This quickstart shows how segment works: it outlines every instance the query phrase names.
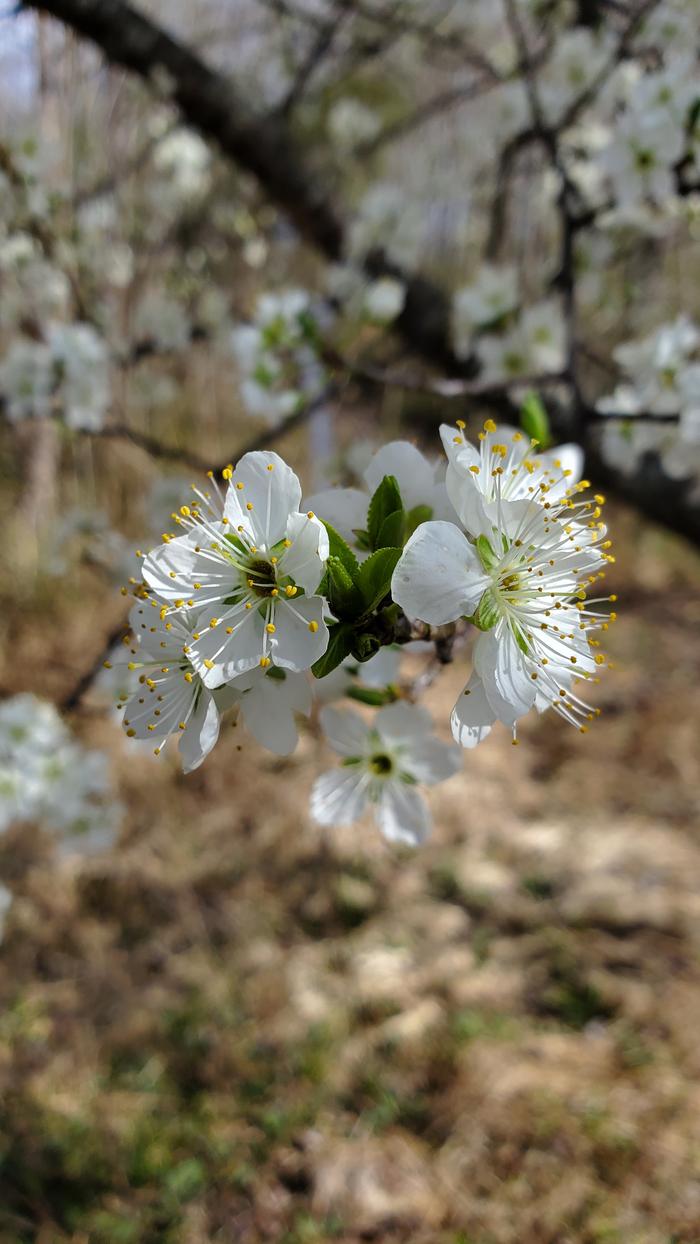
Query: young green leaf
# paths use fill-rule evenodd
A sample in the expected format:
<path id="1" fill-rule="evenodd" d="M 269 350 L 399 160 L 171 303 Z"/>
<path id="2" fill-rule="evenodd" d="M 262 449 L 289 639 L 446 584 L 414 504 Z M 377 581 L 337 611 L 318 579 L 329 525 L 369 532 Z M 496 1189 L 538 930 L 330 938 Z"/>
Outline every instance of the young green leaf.
<path id="1" fill-rule="evenodd" d="M 396 691 L 391 687 L 387 687 L 383 689 L 351 686 L 346 691 L 346 696 L 358 702 L 375 707 L 379 707 L 385 705 L 395 702 L 398 698 Z"/>
<path id="2" fill-rule="evenodd" d="M 322 678 L 334 670 L 349 654 L 353 645 L 354 633 L 351 625 L 344 622 L 329 625 L 330 639 L 325 653 L 314 664 L 311 668 L 312 672 L 316 678 Z"/>
<path id="3" fill-rule="evenodd" d="M 390 590 L 393 572 L 402 552 L 401 548 L 394 547 L 380 549 L 375 552 L 360 565 L 357 582 L 364 599 L 365 614 L 369 614 L 376 609 Z"/>
<path id="4" fill-rule="evenodd" d="M 404 538 L 405 520 L 406 516 L 404 510 L 400 509 L 388 515 L 383 522 L 380 528 L 377 547 L 381 548 L 388 547 L 403 547 Z"/>
<path id="5" fill-rule="evenodd" d="M 354 583 L 359 569 L 357 559 L 352 550 L 343 538 L 331 524 L 321 519 L 329 537 L 329 554 L 340 560 Z"/>
<path id="6" fill-rule="evenodd" d="M 552 439 L 548 414 L 539 396 L 534 392 L 529 392 L 525 397 L 522 404 L 520 415 L 521 426 L 528 436 L 537 441 L 540 448 L 545 449 L 552 443 Z"/>
<path id="7" fill-rule="evenodd" d="M 354 584 L 350 574 L 339 557 L 331 555 L 327 560 L 324 587 L 333 614 L 340 619 L 352 620 L 362 613 L 364 605 L 363 595 L 359 587 Z"/>
<path id="8" fill-rule="evenodd" d="M 386 519 L 397 511 L 403 511 L 403 502 L 397 481 L 394 476 L 386 475 L 382 480 L 371 499 L 368 511 L 368 534 L 371 547 L 374 551 L 382 546 L 380 536 L 382 526 Z"/>
<path id="9" fill-rule="evenodd" d="M 422 504 L 414 507 L 408 512 L 405 522 L 405 537 L 406 541 L 410 537 L 420 524 L 431 520 L 433 516 L 433 508 L 427 505 Z"/>

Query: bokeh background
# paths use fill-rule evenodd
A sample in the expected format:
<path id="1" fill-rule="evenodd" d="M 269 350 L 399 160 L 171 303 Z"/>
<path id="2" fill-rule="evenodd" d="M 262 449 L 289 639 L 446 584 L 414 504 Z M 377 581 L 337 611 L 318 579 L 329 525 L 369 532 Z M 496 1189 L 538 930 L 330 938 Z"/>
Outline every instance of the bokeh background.
<path id="1" fill-rule="evenodd" d="M 246 409 L 228 335 L 270 287 L 327 288 L 323 263 L 252 179 L 210 147 L 162 146 L 182 129 L 165 82 L 140 83 L 59 24 L 30 12 L 0 15 L 0 151 L 21 170 L 23 230 L 68 278 L 71 315 L 98 324 L 112 354 L 109 418 L 120 434 L 80 434 L 51 419 L 0 426 L 2 696 L 29 692 L 62 706 L 75 739 L 108 755 L 115 828 L 89 854 L 37 824 L 12 825 L 0 840 L 0 878 L 10 896 L 0 951 L 0 1240 L 5 1244 L 184 1244 L 396 1240 L 443 1244 L 696 1244 L 700 1239 L 700 562 L 695 545 L 609 492 L 617 559 L 608 576 L 620 616 L 608 642 L 615 667 L 593 693 L 602 715 L 584 738 L 550 714 L 525 721 L 517 749 L 503 729 L 466 757 L 463 772 L 431 794 L 434 837 L 416 853 L 389 848 L 369 823 L 333 832 L 311 824 L 307 793 L 329 756 L 313 718 L 294 756 L 280 761 L 231 728 L 202 768 L 183 778 L 174 755 L 154 757 L 124 740 L 111 706 L 115 679 L 90 676 L 125 618 L 119 587 L 133 571 L 133 548 L 152 541 L 199 460 L 218 464 L 270 428 Z M 474 176 L 481 134 L 460 52 L 425 44 L 393 23 L 371 23 L 360 5 L 343 5 L 334 44 L 310 56 L 308 27 L 279 3 L 154 3 L 145 10 L 233 80 L 256 114 L 282 110 L 318 176 L 351 210 L 378 176 L 399 186 L 420 232 L 420 267 L 453 288 L 466 280 L 490 225 L 494 184 Z M 437 457 L 442 402 L 421 392 L 365 384 L 350 375 L 336 399 L 274 441 L 309 486 L 350 476 L 380 440 L 403 434 Z M 594 355 L 676 313 L 699 311 L 692 230 L 686 223 L 670 236 L 630 246 L 587 293 L 587 340 Z M 545 174 L 530 152 L 510 204 L 509 257 L 535 285 L 554 248 Z M 437 89 L 455 96 L 423 127 L 361 156 L 344 151 L 328 122 L 335 103 L 351 96 L 394 127 Z M 25 284 L 2 252 L 0 334 L 34 333 L 47 287 Z M 385 366 L 407 366 L 392 332 L 361 319 L 337 332 L 335 347 Z M 442 733 L 469 660 L 461 650 L 425 695 Z M 455 6 L 472 38 L 488 5 Z M 490 410 L 468 401 L 447 407 L 478 425 Z M 135 442 L 141 434 L 173 449 L 172 460 Z M 587 379 L 596 393 L 606 386 L 594 365 Z M 2 199 L 7 237 L 16 208 Z M 406 679 L 419 673 L 418 657 L 406 658 Z"/>

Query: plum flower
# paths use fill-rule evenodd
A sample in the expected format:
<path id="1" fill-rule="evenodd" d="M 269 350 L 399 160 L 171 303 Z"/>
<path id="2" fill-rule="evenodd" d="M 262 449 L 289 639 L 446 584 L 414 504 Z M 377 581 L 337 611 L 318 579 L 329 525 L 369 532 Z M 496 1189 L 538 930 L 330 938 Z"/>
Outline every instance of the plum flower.
<path id="1" fill-rule="evenodd" d="M 461 763 L 459 749 L 433 736 L 431 716 L 423 709 L 406 703 L 397 703 L 379 710 L 370 724 L 354 712 L 327 707 L 320 712 L 321 723 L 329 743 L 343 759 L 341 767 L 323 774 L 315 781 L 311 795 L 311 813 L 319 824 L 327 826 L 349 825 L 371 808 L 379 829 L 388 840 L 413 845 L 422 843 L 431 831 L 430 813 L 416 787 L 419 782 L 431 785 L 447 779 L 457 772 Z"/>
<path id="2" fill-rule="evenodd" d="M 494 513 L 494 505 L 499 498 L 508 501 L 526 499 L 554 501 L 561 499 L 569 488 L 580 480 L 583 466 L 583 453 L 576 444 L 564 444 L 551 451 L 537 452 L 537 443 L 516 428 L 506 425 L 497 426 L 493 420 L 487 419 L 479 436 L 478 448 L 466 440 L 464 433 L 465 424 L 460 420 L 456 427 L 441 425 L 440 434 L 449 462 L 446 480 L 447 491 L 454 508 L 459 512 L 468 531 L 480 533 L 485 519 Z"/>
<path id="3" fill-rule="evenodd" d="M 229 481 L 220 521 L 200 503 L 182 507 L 176 521 L 187 533 L 176 538 L 166 535 L 166 544 L 147 555 L 143 568 L 144 580 L 165 603 L 164 612 L 196 608 L 200 613 L 198 627 L 192 631 L 189 659 L 207 687 L 216 687 L 260 665 L 263 669 L 273 665 L 299 672 L 308 668 L 325 652 L 329 633 L 323 619 L 325 600 L 314 593 L 320 582 L 329 550 L 327 531 L 311 511 L 300 513 L 301 487 L 298 478 L 279 456 L 272 452 L 246 453 L 235 468 L 225 468 L 224 477 Z"/>
<path id="4" fill-rule="evenodd" d="M 156 602 L 142 601 L 131 610 L 130 623 L 138 644 L 130 650 L 135 659 L 129 662 L 129 670 L 139 671 L 139 690 L 124 702 L 125 696 L 121 697 L 124 710 L 123 726 L 128 737 L 153 741 L 155 755 L 160 754 L 168 738 L 174 735 L 179 737 L 179 749 L 185 774 L 197 768 L 213 748 L 219 736 L 220 716 L 213 694 L 205 685 L 191 661 L 191 632 L 184 615 L 172 614 L 148 606 Z"/>
<path id="5" fill-rule="evenodd" d="M 602 575 L 602 566 L 612 559 L 600 514 L 604 498 L 597 495 L 591 503 L 575 499 L 586 484 L 576 484 L 559 499 L 549 500 L 548 483 L 540 482 L 540 500 L 497 500 L 477 510 L 477 524 L 471 528 L 473 543 L 455 524 L 439 522 L 422 523 L 408 542 L 393 574 L 392 596 L 408 615 L 432 625 L 448 624 L 466 615 L 482 631 L 474 650 L 474 675 L 456 702 L 451 721 L 454 738 L 468 748 L 482 740 L 497 719 L 512 727 L 515 740 L 517 720 L 534 706 L 541 710 L 550 706 L 584 732 L 595 711 L 572 689 L 576 679 L 592 679 L 607 661 L 593 635 L 608 626 L 607 617 L 586 604 L 586 587 Z M 452 496 L 462 522 L 472 517 L 474 496 L 466 484 L 453 481 Z"/>

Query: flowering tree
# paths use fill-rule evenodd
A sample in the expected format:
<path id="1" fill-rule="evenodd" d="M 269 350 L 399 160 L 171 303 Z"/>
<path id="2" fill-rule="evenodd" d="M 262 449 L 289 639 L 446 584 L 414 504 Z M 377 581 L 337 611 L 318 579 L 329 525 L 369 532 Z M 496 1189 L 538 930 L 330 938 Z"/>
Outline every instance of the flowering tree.
<path id="1" fill-rule="evenodd" d="M 312 813 L 323 824 L 351 823 L 370 805 L 385 836 L 419 843 L 430 827 L 420 787 L 447 779 L 499 721 L 513 733 L 525 713 L 551 709 L 584 733 L 596 713 L 587 689 L 607 663 L 601 636 L 616 617 L 599 585 L 611 556 L 597 482 L 699 541 L 700 337 L 682 280 L 662 304 L 657 269 L 684 260 L 697 229 L 698 115 L 697 42 L 700 8 L 690 0 L 643 0 L 622 4 L 507 0 L 474 4 L 256 0 L 239 7 L 236 53 L 222 45 L 200 59 L 182 13 L 178 38 L 121 0 L 52 0 L 19 7 L 49 14 L 98 48 L 107 63 L 129 71 L 127 111 L 138 137 L 91 186 L 52 184 L 45 153 L 8 137 L 0 151 L 2 326 L 0 385 L 5 421 L 16 429 L 59 425 L 70 438 L 129 440 L 157 459 L 182 461 L 202 474 L 190 497 L 178 499 L 159 546 L 134 560 L 111 531 L 87 532 L 94 557 L 128 577 L 133 609 L 65 701 L 74 708 L 103 665 L 117 671 L 125 732 L 160 753 L 174 735 L 186 772 L 200 765 L 216 742 L 223 714 L 239 715 L 252 735 L 276 754 L 288 754 L 298 742 L 298 718 L 322 703 L 321 724 L 341 763 L 313 786 Z M 201 345 L 235 371 L 235 389 L 258 434 L 232 439 L 230 458 L 212 469 L 201 451 L 150 431 Z M 443 439 L 442 463 L 398 438 L 357 460 L 332 458 L 341 415 L 399 394 L 404 414 Z M 413 702 L 436 670 L 472 640 L 472 673 L 465 687 L 455 685 L 450 745 L 434 736 L 427 712 Z M 269 446 L 307 422 L 311 460 L 308 496 L 293 469 Z M 226 262 L 232 251 L 264 286 L 238 306 Z M 407 684 L 397 674 L 401 652 L 418 644 L 429 671 Z M 304 247 L 313 276 L 302 289 L 289 256 Z M 343 696 L 365 705 L 372 715 L 329 705 Z M 126 670 L 111 649 L 124 636 Z M 144 125 L 145 100 L 156 100 L 156 116 Z"/>

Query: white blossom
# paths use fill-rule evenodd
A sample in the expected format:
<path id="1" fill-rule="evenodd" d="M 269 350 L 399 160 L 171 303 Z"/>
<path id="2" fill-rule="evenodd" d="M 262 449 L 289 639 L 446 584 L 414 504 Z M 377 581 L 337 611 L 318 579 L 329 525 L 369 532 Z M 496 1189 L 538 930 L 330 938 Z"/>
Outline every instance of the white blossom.
<path id="1" fill-rule="evenodd" d="M 341 767 L 321 775 L 314 784 L 311 795 L 311 812 L 316 821 L 325 826 L 349 825 L 358 819 L 370 808 L 378 827 L 387 840 L 414 845 L 422 843 L 430 833 L 431 821 L 427 806 L 416 788 L 419 783 L 432 785 L 445 780 L 458 771 L 461 762 L 458 749 L 439 740 L 433 735 L 430 715 L 422 708 L 402 703 L 380 709 L 369 724 L 354 711 L 325 707 L 321 713 L 321 723 L 329 743 L 343 759 Z"/>
<path id="2" fill-rule="evenodd" d="M 265 668 L 272 664 L 294 671 L 306 670 L 324 653 L 328 640 L 323 597 L 314 594 L 320 583 L 328 553 L 328 535 L 314 512 L 300 513 L 301 487 L 298 478 L 276 453 L 253 451 L 224 473 L 229 482 L 220 520 L 212 515 L 205 496 L 183 508 L 175 520 L 187 533 L 168 541 L 147 556 L 142 576 L 168 609 L 206 611 L 205 619 L 192 634 L 189 658 L 207 686 L 213 688 L 259 665 Z"/>

